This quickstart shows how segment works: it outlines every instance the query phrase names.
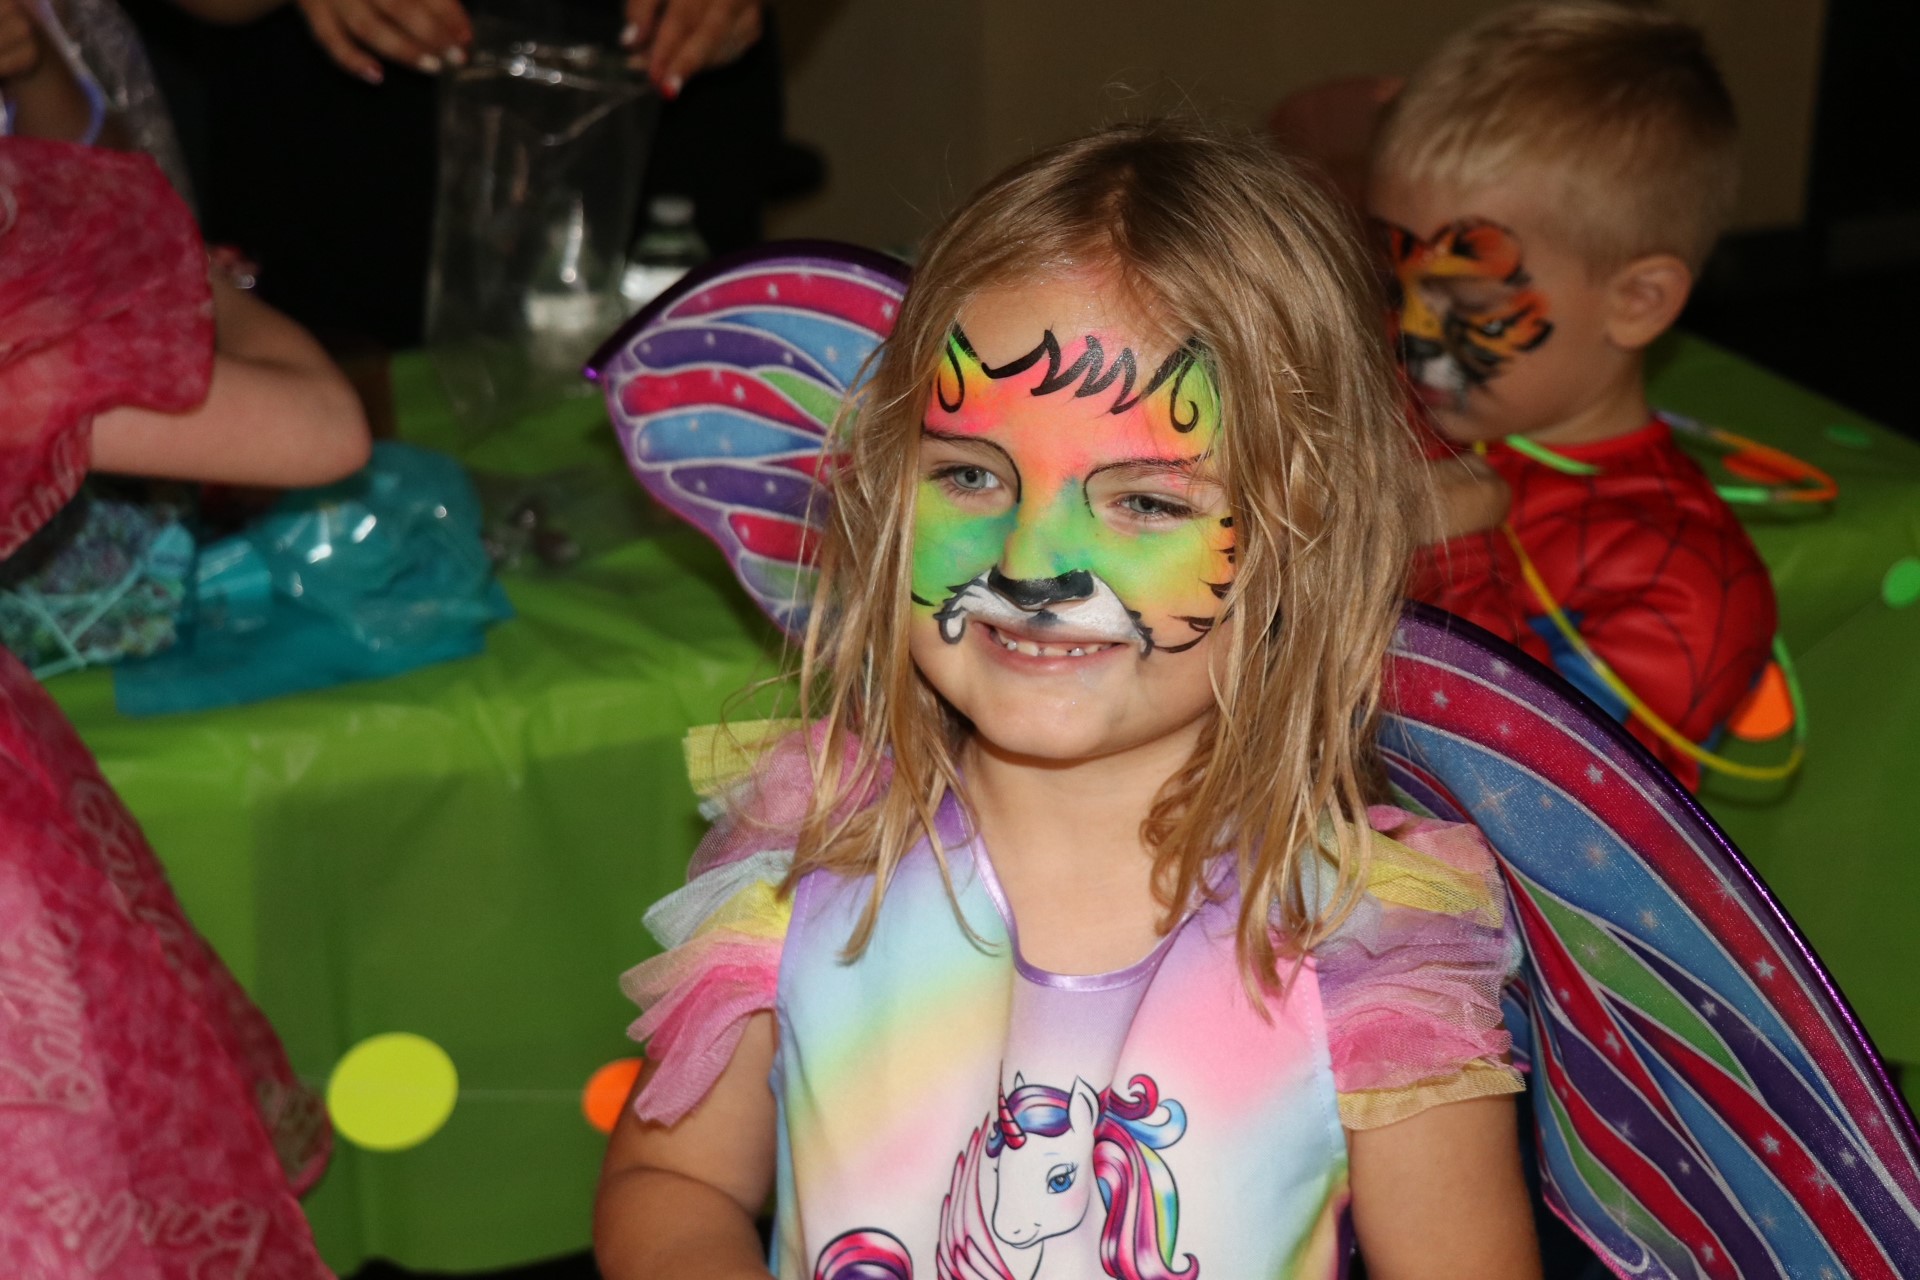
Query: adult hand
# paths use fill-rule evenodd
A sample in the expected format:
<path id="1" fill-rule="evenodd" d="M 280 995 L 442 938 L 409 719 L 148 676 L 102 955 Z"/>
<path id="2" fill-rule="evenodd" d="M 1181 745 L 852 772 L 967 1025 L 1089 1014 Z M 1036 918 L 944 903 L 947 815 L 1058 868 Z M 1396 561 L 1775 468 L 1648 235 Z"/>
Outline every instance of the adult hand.
<path id="1" fill-rule="evenodd" d="M 686 79 L 701 70 L 729 63 L 744 54 L 761 37 L 763 0 L 626 0 L 628 23 L 620 41 L 629 51 L 629 65 L 645 71 L 664 97 L 677 97 Z"/>
<path id="2" fill-rule="evenodd" d="M 26 75 L 37 68 L 41 56 L 37 28 L 26 12 L 22 0 L 0 0 L 0 81 Z"/>
<path id="3" fill-rule="evenodd" d="M 317 41 L 344 70 L 372 84 L 380 84 L 385 76 L 377 55 L 433 75 L 445 64 L 462 65 L 473 36 L 471 22 L 458 0 L 297 0 Z"/>

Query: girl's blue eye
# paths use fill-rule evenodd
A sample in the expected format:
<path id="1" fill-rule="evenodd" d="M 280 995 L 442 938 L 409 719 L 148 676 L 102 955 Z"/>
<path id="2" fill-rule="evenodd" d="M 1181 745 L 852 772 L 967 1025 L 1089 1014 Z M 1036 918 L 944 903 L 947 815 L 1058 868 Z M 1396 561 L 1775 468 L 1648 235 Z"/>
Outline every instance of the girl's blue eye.
<path id="1" fill-rule="evenodd" d="M 963 492 L 984 492 L 999 486 L 999 480 L 991 471 L 983 467 L 963 464 L 943 468 L 936 474 L 936 478 Z"/>
<path id="2" fill-rule="evenodd" d="M 1181 520 L 1190 518 L 1196 514 L 1194 508 L 1175 499 L 1149 494 L 1128 494 L 1120 499 L 1121 506 L 1130 514 L 1139 517 L 1162 520 Z"/>
<path id="3" fill-rule="evenodd" d="M 1053 1167 L 1048 1174 L 1046 1184 L 1049 1194 L 1058 1194 L 1063 1193 L 1072 1187 L 1078 1167 L 1072 1164 L 1062 1164 Z"/>

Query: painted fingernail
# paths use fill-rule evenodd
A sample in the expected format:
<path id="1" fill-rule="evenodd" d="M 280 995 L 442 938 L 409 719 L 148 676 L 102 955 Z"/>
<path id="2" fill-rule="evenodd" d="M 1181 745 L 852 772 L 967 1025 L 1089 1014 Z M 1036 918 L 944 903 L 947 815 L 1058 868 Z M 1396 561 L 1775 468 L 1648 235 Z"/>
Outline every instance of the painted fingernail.
<path id="1" fill-rule="evenodd" d="M 378 64 L 367 64 L 353 73 L 368 84 L 377 86 L 383 83 L 384 75 Z"/>
<path id="2" fill-rule="evenodd" d="M 468 59 L 465 50 L 457 46 L 449 46 L 442 55 L 447 63 L 456 68 L 465 66 Z"/>
<path id="3" fill-rule="evenodd" d="M 415 65 L 423 72 L 430 75 L 438 73 L 442 67 L 441 60 L 431 55 L 423 55 L 417 59 Z"/>
<path id="4" fill-rule="evenodd" d="M 637 41 L 639 34 L 639 25 L 634 22 L 628 22 L 622 30 L 619 36 L 619 43 L 623 46 L 631 46 Z"/>
<path id="5" fill-rule="evenodd" d="M 660 86 L 663 96 L 669 100 L 675 99 L 680 95 L 684 82 L 682 77 L 678 75 L 667 76 Z"/>

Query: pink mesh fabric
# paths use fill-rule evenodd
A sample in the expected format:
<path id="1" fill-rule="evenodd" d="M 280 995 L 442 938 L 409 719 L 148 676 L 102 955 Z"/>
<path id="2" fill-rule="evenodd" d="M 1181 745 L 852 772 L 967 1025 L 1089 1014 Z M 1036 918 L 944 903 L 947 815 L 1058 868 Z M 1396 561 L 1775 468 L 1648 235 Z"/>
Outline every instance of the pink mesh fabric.
<path id="1" fill-rule="evenodd" d="M 328 1154 L 329 1132 L 320 1101 L 295 1078 L 270 1026 L 187 920 L 149 846 L 50 697 L 13 657 L 0 651 L 0 1154 L 0 1277 L 82 1276 L 113 1280 L 222 1276 L 260 1280 L 320 1280 L 327 1275 L 294 1194 L 317 1180 Z"/>
<path id="2" fill-rule="evenodd" d="M 629 1036 L 645 1045 L 654 1071 L 633 1106 L 640 1119 L 665 1125 L 678 1121 L 705 1097 L 736 1051 L 749 1016 L 773 1008 L 789 903 L 776 895 L 790 868 L 795 835 L 812 799 L 813 785 L 807 750 L 821 748 L 825 735 L 816 727 L 804 737 L 796 731 L 763 753 L 750 779 L 729 796 L 727 813 L 702 842 L 692 858 L 689 884 L 648 911 L 647 926 L 667 951 L 624 974 L 621 987 L 645 1012 L 629 1028 Z M 879 785 L 868 785 L 857 792 L 863 801 L 877 793 Z"/>
<path id="3" fill-rule="evenodd" d="M 797 831 L 812 801 L 813 784 L 809 753 L 825 749 L 825 727 L 815 723 L 803 733 L 796 730 L 769 747 L 756 762 L 753 774 L 728 798 L 725 817 L 703 839 L 690 861 L 689 880 L 696 880 L 713 869 L 770 848 L 793 848 Z M 855 804 L 870 803 L 886 785 L 889 771 L 884 765 L 865 785 L 854 789 Z M 847 767 L 851 768 L 854 745 L 845 744 Z"/>
<path id="4" fill-rule="evenodd" d="M 1474 827 L 1417 817 L 1388 806 L 1374 806 L 1367 817 L 1375 830 L 1450 869 L 1458 912 L 1403 905 L 1370 893 L 1332 940 L 1316 952 L 1336 1086 L 1343 1095 L 1392 1090 L 1431 1090 L 1431 1101 L 1518 1089 L 1518 1077 L 1505 1062 L 1511 1042 L 1501 1020 L 1500 992 L 1518 960 L 1517 942 L 1508 920 L 1495 858 Z M 1480 1083 L 1459 1093 L 1462 1074 L 1473 1075 Z M 1396 1106 L 1401 1115 L 1421 1108 Z"/>
<path id="5" fill-rule="evenodd" d="M 751 939 L 715 931 L 629 971 L 622 989 L 647 1011 L 629 1027 L 629 1036 L 643 1044 L 656 1069 L 634 1104 L 635 1115 L 649 1122 L 673 1124 L 693 1109 L 718 1080 L 739 1045 L 748 1017 L 774 1006 L 781 950 L 778 939 Z"/>
<path id="6" fill-rule="evenodd" d="M 15 659 L 0 652 L 0 1276 L 151 1280 L 167 1277 L 321 1280 L 327 1275 L 295 1195 L 320 1177 L 331 1140 L 320 1101 L 296 1079 L 270 1026 L 187 920 L 152 850 L 51 698 Z M 206 395 L 213 341 L 204 255 L 189 215 L 148 158 L 0 137 L 0 556 L 14 549 L 71 496 L 87 467 L 91 415 L 121 404 L 184 410 Z"/>
<path id="7" fill-rule="evenodd" d="M 148 157 L 37 140 L 0 137 L 0 556 L 8 555 L 73 496 L 87 468 L 92 416 L 123 404 L 179 412 L 205 399 L 212 367 L 213 324 L 205 255 L 194 221 L 155 163 Z"/>

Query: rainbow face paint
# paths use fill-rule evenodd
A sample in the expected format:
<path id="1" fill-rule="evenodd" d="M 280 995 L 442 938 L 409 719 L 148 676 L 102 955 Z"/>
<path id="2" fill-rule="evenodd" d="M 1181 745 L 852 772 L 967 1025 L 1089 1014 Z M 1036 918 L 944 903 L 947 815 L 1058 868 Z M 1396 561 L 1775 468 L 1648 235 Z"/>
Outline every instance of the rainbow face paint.
<path id="1" fill-rule="evenodd" d="M 1113 334 L 1090 334 L 1065 349 L 1050 330 L 1030 352 L 1002 366 L 987 367 L 956 325 L 926 410 L 914 537 L 913 588 L 916 608 L 930 611 L 947 643 L 959 644 L 970 621 L 987 625 L 1004 648 L 1039 657 L 1079 657 L 1119 645 L 1133 646 L 1142 657 L 1192 649 L 1214 625 L 1232 575 L 1232 523 L 1206 464 L 1220 428 L 1219 398 L 1197 352 L 1183 348 L 1145 372 L 1133 350 Z"/>
<path id="2" fill-rule="evenodd" d="M 1395 284 L 1399 352 L 1412 380 L 1423 389 L 1461 407 L 1469 392 L 1497 376 L 1510 361 L 1541 346 L 1553 332 L 1545 295 L 1533 287 L 1524 266 L 1520 240 L 1511 230 L 1488 220 L 1468 217 L 1444 225 L 1428 240 L 1405 228 L 1381 220 Z"/>

